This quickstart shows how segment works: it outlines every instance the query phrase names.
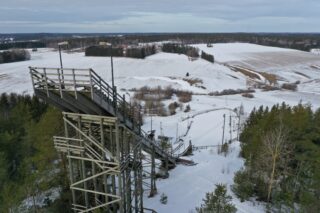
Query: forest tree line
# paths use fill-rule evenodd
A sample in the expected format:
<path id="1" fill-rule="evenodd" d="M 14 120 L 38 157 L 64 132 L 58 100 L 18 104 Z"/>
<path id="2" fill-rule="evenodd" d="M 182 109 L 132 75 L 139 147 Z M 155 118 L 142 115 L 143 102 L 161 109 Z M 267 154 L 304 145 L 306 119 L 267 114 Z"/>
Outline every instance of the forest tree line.
<path id="1" fill-rule="evenodd" d="M 21 61 L 30 60 L 30 54 L 27 50 L 21 49 L 11 49 L 13 50 L 8 50 L 0 52 L 0 64 L 3 63 L 8 63 Z"/>
<path id="2" fill-rule="evenodd" d="M 212 63 L 214 63 L 214 56 L 211 54 L 205 53 L 207 52 L 202 51 L 201 54 L 201 58 L 208 61 Z"/>
<path id="3" fill-rule="evenodd" d="M 164 43 L 162 46 L 162 50 L 163 52 L 174 53 L 187 55 L 188 57 L 197 58 L 199 57 L 199 49 L 196 48 L 191 46 L 177 43 Z"/>
<path id="4" fill-rule="evenodd" d="M 85 55 L 88 56 L 110 56 L 123 57 L 138 58 L 143 59 L 148 56 L 156 53 L 156 49 L 154 45 L 151 45 L 140 47 L 139 46 L 135 47 L 124 48 L 120 46 L 119 48 L 118 46 L 114 47 L 102 46 L 95 45 L 93 46 L 87 47 L 85 50 Z"/>
<path id="5" fill-rule="evenodd" d="M 165 41 L 178 42 L 184 44 L 215 43 L 224 43 L 241 42 L 257 44 L 261 45 L 278 47 L 296 49 L 305 51 L 309 51 L 314 48 L 320 48 L 320 38 L 319 34 L 305 33 L 256 33 L 139 33 L 135 34 L 78 34 L 60 34 L 10 34 L 0 35 L 0 37 L 14 37 L 17 41 L 6 43 L 0 43 L 0 49 L 18 48 L 51 47 L 56 48 L 58 42 L 65 41 L 65 40 L 69 42 L 71 48 L 85 48 L 90 46 L 97 45 L 102 41 L 106 40 L 110 43 L 117 45 L 123 44 L 128 45 L 135 45 L 142 43 Z M 38 40 L 36 41 L 29 41 L 31 40 Z"/>
<path id="6" fill-rule="evenodd" d="M 69 192 L 66 173 L 61 161 L 54 148 L 52 138 L 55 135 L 60 134 L 63 129 L 63 125 L 60 111 L 47 105 L 36 98 L 28 95 L 6 94 L 1 94 L 0 99 L 0 200 L 1 212 L 21 212 L 23 207 L 23 200 L 28 199 L 32 201 L 30 206 L 33 212 L 39 212 L 39 207 L 35 201 L 38 196 L 47 196 L 45 206 L 46 212 L 66 212 L 69 208 Z M 50 190 L 54 188 L 59 189 L 62 198 L 57 200 L 50 200 Z"/>
<path id="7" fill-rule="evenodd" d="M 261 106 L 259 109 L 254 109 L 250 115 L 245 125 L 240 137 L 241 145 L 241 155 L 245 160 L 245 167 L 236 174 L 234 179 L 235 183 L 233 189 L 236 195 L 243 201 L 255 197 L 259 200 L 267 202 L 269 209 L 277 210 L 277 212 L 297 212 L 313 213 L 320 212 L 320 109 L 314 112 L 310 105 L 299 105 L 291 107 L 284 103 L 281 105 L 276 105 L 271 108 Z"/>

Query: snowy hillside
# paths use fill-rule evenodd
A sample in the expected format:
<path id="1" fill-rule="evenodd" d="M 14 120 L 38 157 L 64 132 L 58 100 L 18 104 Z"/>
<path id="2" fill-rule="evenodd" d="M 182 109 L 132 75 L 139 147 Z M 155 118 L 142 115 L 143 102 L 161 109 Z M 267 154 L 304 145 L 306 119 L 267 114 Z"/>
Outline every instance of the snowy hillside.
<path id="1" fill-rule="evenodd" d="M 223 114 L 227 117 L 225 140 L 235 139 L 237 135 L 237 118 L 233 110 L 243 105 L 245 111 L 242 121 L 253 108 L 262 105 L 270 106 L 284 101 L 293 106 L 300 102 L 312 104 L 314 109 L 320 107 L 320 56 L 309 53 L 299 51 L 248 44 L 234 44 L 213 44 L 212 49 L 204 45 L 193 45 L 203 50 L 214 55 L 217 63 L 213 64 L 201 59 L 191 61 L 184 55 L 161 53 L 143 59 L 114 58 L 115 82 L 120 92 L 132 97 L 133 93 L 128 90 L 145 86 L 154 87 L 158 86 L 165 87 L 170 86 L 177 89 L 191 91 L 193 94 L 191 102 L 187 103 L 191 106 L 191 111 L 186 113 L 178 109 L 175 115 L 164 117 L 153 117 L 153 127 L 158 135 L 162 132 L 166 135 L 175 138 L 184 134 L 187 130 L 188 124 L 192 123 L 190 130 L 183 139 L 187 146 L 190 140 L 194 146 L 210 146 L 209 148 L 195 151 L 193 155 L 185 158 L 195 161 L 196 165 L 192 166 L 179 165 L 171 171 L 169 179 L 161 179 L 157 181 L 158 195 L 152 198 L 144 198 L 144 207 L 156 209 L 158 213 L 177 212 L 189 212 L 200 206 L 206 192 L 214 191 L 214 185 L 218 183 L 228 184 L 228 193 L 234 197 L 233 201 L 239 212 L 248 213 L 264 212 L 263 204 L 255 202 L 247 202 L 241 203 L 233 194 L 229 187 L 233 182 L 234 173 L 243 166 L 243 160 L 239 158 L 240 144 L 237 140 L 232 143 L 229 154 L 225 156 L 217 153 L 217 145 L 221 144 L 222 138 Z M 27 66 L 46 67 L 59 67 L 59 56 L 57 52 L 50 49 L 39 49 L 39 52 L 31 52 L 31 60 L 27 61 L 7 64 L 0 64 L 0 92 L 33 93 Z M 244 98 L 241 94 L 233 95 L 216 96 L 208 95 L 212 92 L 228 89 L 248 89 L 248 80 L 256 81 L 262 83 L 266 81 L 260 72 L 272 73 L 277 76 L 279 83 L 300 81 L 297 91 L 282 90 L 270 91 L 256 90 L 253 98 Z M 105 57 L 85 57 L 83 53 L 63 53 L 63 61 L 64 67 L 73 68 L 91 68 L 109 82 L 111 81 L 110 64 L 110 59 Z M 232 70 L 229 66 L 239 66 L 243 69 L 249 69 L 262 78 L 259 80 L 251 79 L 243 73 Z M 168 202 L 165 206 L 159 202 L 161 193 L 168 195 Z M 147 116 L 143 127 L 146 131 L 150 129 L 151 118 Z M 198 83 L 192 85 L 185 79 L 200 79 Z M 228 123 L 231 116 L 231 131 Z M 188 72 L 190 77 L 185 78 Z"/>

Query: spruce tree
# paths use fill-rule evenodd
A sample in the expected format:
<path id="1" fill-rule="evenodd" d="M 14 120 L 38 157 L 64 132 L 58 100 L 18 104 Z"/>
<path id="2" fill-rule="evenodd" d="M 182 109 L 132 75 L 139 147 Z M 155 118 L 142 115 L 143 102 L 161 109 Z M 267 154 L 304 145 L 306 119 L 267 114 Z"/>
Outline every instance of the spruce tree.
<path id="1" fill-rule="evenodd" d="M 233 213 L 237 212 L 235 207 L 231 202 L 232 198 L 229 194 L 228 196 L 227 193 L 226 185 L 220 184 L 216 184 L 216 188 L 214 192 L 208 193 L 206 193 L 206 196 L 204 200 L 203 198 L 204 204 L 202 204 L 200 208 L 196 208 L 197 213 Z"/>

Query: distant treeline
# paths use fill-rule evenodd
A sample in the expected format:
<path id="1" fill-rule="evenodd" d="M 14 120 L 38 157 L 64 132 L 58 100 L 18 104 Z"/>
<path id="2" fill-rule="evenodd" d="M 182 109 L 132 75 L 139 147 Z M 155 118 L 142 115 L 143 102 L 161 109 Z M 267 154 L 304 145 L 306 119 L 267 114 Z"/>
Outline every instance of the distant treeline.
<path id="1" fill-rule="evenodd" d="M 197 48 L 190 46 L 181 44 L 171 43 L 164 43 L 162 47 L 162 51 L 165 52 L 171 53 L 184 54 L 190 57 L 197 58 L 199 57 L 199 50 Z"/>
<path id="2" fill-rule="evenodd" d="M 43 48 L 47 46 L 45 42 L 35 41 L 37 42 L 31 41 L 24 41 L 22 42 L 17 42 L 1 43 L 0 41 L 0 50 L 6 50 L 14 48 L 24 49 L 39 48 Z"/>
<path id="3" fill-rule="evenodd" d="M 11 50 L 0 52 L 0 64 L 3 63 L 7 63 L 21 61 L 30 60 L 30 54 L 27 50 L 19 49 L 14 49 L 12 50 Z"/>
<path id="4" fill-rule="evenodd" d="M 114 56 L 121 57 L 140 58 L 142 59 L 148 56 L 156 53 L 156 49 L 154 45 L 150 46 L 138 47 L 122 48 L 124 47 L 113 47 L 113 48 L 101 46 L 91 46 L 85 49 L 85 55 L 88 56 Z"/>
<path id="5" fill-rule="evenodd" d="M 123 56 L 123 48 L 113 48 L 101 46 L 91 46 L 85 49 L 85 56 L 118 56 Z"/>
<path id="6" fill-rule="evenodd" d="M 201 57 L 201 58 L 210 62 L 214 63 L 214 56 L 203 51 L 202 50 Z"/>
<path id="7" fill-rule="evenodd" d="M 63 41 L 69 41 L 69 48 L 84 48 L 98 44 L 102 41 L 107 41 L 115 45 L 124 44 L 128 45 L 142 43 L 166 41 L 178 42 L 184 44 L 211 43 L 220 43 L 243 42 L 269 46 L 288 48 L 308 51 L 311 49 L 320 47 L 320 34 L 304 33 L 306 34 L 300 33 L 293 34 L 287 33 L 148 33 L 143 34 L 138 34 L 62 34 L 0 34 L 0 49 L 6 49 L 14 47 L 26 48 L 39 47 L 57 47 L 57 43 Z M 6 38 L 12 38 L 17 42 L 1 43 L 1 40 Z M 32 42 L 29 40 L 39 40 L 36 42 Z"/>

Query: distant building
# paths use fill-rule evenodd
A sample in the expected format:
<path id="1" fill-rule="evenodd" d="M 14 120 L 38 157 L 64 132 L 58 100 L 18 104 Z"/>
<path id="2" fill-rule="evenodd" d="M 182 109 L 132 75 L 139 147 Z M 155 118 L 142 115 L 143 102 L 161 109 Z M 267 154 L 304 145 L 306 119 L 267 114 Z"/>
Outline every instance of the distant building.
<path id="1" fill-rule="evenodd" d="M 320 49 L 311 49 L 310 52 L 317 55 L 320 55 Z"/>

